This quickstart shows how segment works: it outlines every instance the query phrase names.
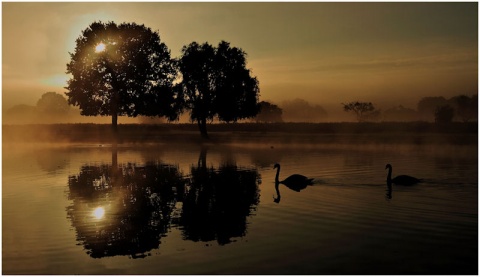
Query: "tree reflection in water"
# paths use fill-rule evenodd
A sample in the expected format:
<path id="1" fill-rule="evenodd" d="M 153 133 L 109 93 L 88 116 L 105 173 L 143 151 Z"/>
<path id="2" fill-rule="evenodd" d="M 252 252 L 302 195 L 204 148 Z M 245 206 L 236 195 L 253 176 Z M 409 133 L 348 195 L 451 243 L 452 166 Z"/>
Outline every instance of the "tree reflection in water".
<path id="1" fill-rule="evenodd" d="M 82 166 L 78 175 L 69 176 L 68 184 L 69 188 L 69 198 L 74 203 L 67 208 L 68 214 L 77 233 L 77 240 L 81 242 L 89 255 L 94 258 L 121 255 L 128 255 L 134 258 L 145 257 L 148 252 L 159 247 L 161 237 L 165 235 L 170 223 L 170 216 L 177 200 L 181 200 L 184 189 L 184 181 L 177 167 L 156 162 L 151 162 L 144 165 L 138 165 L 131 163 L 117 165 L 116 158 L 116 149 L 112 153 L 112 164 L 90 165 Z"/>
<path id="2" fill-rule="evenodd" d="M 212 241 L 216 240 L 218 244 L 223 245 L 231 242 L 233 237 L 241 237 L 246 234 L 247 218 L 259 203 L 259 194 L 258 185 L 259 175 L 256 169 L 239 169 L 236 165 L 228 164 L 221 165 L 217 170 L 207 167 L 206 162 L 207 148 L 202 148 L 197 167 L 192 165 L 190 179 L 187 186 L 181 214 L 179 221 L 184 239 L 196 241 Z"/>
<path id="3" fill-rule="evenodd" d="M 203 148 L 200 155 L 198 166 L 191 166 L 191 175 L 184 179 L 177 166 L 154 162 L 148 162 L 142 166 L 132 163 L 117 164 L 117 148 L 112 147 L 112 164 L 88 165 L 82 166 L 79 173 L 69 176 L 68 184 L 69 190 L 68 198 L 73 202 L 67 209 L 67 215 L 76 231 L 77 239 L 91 257 L 96 258 L 120 255 L 127 255 L 133 258 L 144 258 L 154 249 L 159 249 L 161 239 L 172 226 L 179 227 L 185 240 L 200 241 L 216 241 L 221 245 L 229 243 L 236 237 L 241 237 L 246 234 L 247 218 L 255 209 L 259 202 L 258 181 L 260 177 L 256 169 L 241 169 L 230 163 L 225 164 L 216 169 L 206 167 L 207 150 Z M 183 202 L 180 211 L 175 210 L 176 204 Z"/>

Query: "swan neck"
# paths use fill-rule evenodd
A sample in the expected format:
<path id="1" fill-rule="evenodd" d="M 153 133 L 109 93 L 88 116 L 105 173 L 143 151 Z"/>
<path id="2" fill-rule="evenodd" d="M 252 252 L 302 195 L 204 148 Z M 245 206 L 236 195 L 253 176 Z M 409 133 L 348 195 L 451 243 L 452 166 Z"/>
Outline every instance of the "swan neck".
<path id="1" fill-rule="evenodd" d="M 392 168 L 390 166 L 388 169 L 387 181 L 391 181 Z"/>

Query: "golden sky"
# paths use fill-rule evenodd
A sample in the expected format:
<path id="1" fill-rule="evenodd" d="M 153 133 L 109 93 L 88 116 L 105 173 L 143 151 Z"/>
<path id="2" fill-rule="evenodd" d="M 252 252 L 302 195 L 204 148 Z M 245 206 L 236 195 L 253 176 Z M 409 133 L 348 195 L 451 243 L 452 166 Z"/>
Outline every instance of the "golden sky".
<path id="1" fill-rule="evenodd" d="M 16 104 L 35 105 L 42 94 L 49 91 L 63 93 L 68 77 L 65 73 L 70 53 L 74 51 L 75 40 L 92 21 L 136 22 L 158 31 L 162 40 L 171 51 L 172 57 L 178 57 L 182 46 L 195 41 L 216 45 L 223 39 L 242 49 L 247 53 L 248 66 L 260 82 L 260 99 L 278 104 L 285 100 L 301 98 L 324 107 L 328 110 L 341 108 L 340 102 L 370 101 L 385 109 L 401 104 L 414 109 L 421 98 L 427 96 L 443 96 L 447 98 L 461 94 L 473 95 L 478 89 L 478 2 L 455 3 L 437 2 L 372 2 L 368 3 L 352 2 L 261 2 L 207 2 L 146 2 L 142 3 L 126 2 L 2 2 L 2 105 L 4 110 Z"/>

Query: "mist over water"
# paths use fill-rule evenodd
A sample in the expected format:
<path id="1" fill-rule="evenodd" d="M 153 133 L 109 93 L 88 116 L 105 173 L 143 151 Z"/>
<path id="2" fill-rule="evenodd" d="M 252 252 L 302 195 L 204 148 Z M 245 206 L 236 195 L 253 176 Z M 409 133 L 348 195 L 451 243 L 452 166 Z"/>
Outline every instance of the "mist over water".
<path id="1" fill-rule="evenodd" d="M 222 144 L 175 143 L 128 144 L 70 143 L 59 145 L 3 146 L 3 274 L 476 274 L 478 262 L 478 165 L 476 144 L 416 143 L 344 143 L 340 141 L 335 143 L 289 144 L 246 143 Z M 292 174 L 301 174 L 314 179 L 314 184 L 297 193 L 280 183 L 281 201 L 276 202 L 274 163 L 281 163 L 280 181 Z M 393 176 L 405 174 L 424 179 L 424 183 L 409 187 L 386 186 L 386 163 L 393 164 Z"/>

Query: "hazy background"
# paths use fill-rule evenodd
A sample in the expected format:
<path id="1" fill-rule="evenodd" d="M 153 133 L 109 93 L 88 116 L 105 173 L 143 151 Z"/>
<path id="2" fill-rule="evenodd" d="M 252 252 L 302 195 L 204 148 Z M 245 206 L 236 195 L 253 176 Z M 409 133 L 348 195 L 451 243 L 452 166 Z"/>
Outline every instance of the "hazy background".
<path id="1" fill-rule="evenodd" d="M 478 2 L 458 3 L 341 3 L 223 3 L 217 2 L 203 3 L 167 2 L 123 3 L 104 2 L 64 3 L 59 2 L 41 3 L 3 2 L 2 7 L 2 105 L 3 111 L 21 103 L 34 106 L 45 92 L 64 93 L 68 77 L 65 73 L 70 51 L 74 52 L 75 40 L 92 21 L 137 22 L 158 31 L 174 57 L 178 57 L 183 46 L 195 41 L 216 44 L 222 40 L 228 41 L 233 46 L 242 48 L 247 54 L 248 67 L 260 82 L 260 101 L 268 101 L 278 105 L 296 99 L 302 99 L 314 106 L 318 105 L 324 108 L 330 121 L 354 119 L 342 110 L 341 102 L 360 101 L 373 102 L 376 107 L 384 110 L 400 105 L 414 110 L 422 97 L 441 96 L 448 98 L 461 94 L 472 95 L 478 92 Z M 107 124 L 110 118 L 102 118 Z"/>

